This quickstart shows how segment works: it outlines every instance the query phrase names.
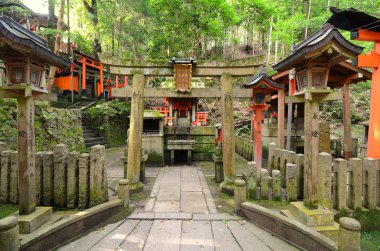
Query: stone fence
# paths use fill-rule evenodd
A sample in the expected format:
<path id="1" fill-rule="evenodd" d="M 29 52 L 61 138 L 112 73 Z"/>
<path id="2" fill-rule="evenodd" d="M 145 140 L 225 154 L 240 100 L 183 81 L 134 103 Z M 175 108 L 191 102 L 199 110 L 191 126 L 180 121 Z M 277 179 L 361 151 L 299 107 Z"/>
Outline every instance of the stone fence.
<path id="1" fill-rule="evenodd" d="M 36 201 L 37 205 L 46 206 L 52 206 L 55 208 L 67 208 L 71 209 L 92 207 L 108 201 L 108 187 L 105 166 L 105 146 L 97 145 L 91 148 L 89 153 L 69 152 L 67 146 L 63 144 L 58 144 L 53 151 L 35 153 Z M 0 203 L 5 203 L 18 204 L 18 156 L 17 151 L 6 150 L 6 143 L 0 142 Z"/>
<path id="2" fill-rule="evenodd" d="M 247 137 L 239 136 L 235 136 L 235 152 L 241 156 L 249 161 L 253 160 L 253 152 L 254 144 L 252 140 Z"/>
<path id="3" fill-rule="evenodd" d="M 380 159 L 367 159 L 353 158 L 346 160 L 339 158 L 333 159 L 331 154 L 325 153 L 320 153 L 318 161 L 318 196 L 319 204 L 327 208 L 333 208 L 338 210 L 363 208 L 370 209 L 378 209 L 380 206 Z M 245 176 L 248 192 L 250 198 L 294 201 L 303 197 L 304 155 L 282 149 L 276 148 L 276 144 L 272 143 L 269 145 L 268 164 L 268 168 L 258 171 L 254 162 L 248 162 L 248 172 Z"/>

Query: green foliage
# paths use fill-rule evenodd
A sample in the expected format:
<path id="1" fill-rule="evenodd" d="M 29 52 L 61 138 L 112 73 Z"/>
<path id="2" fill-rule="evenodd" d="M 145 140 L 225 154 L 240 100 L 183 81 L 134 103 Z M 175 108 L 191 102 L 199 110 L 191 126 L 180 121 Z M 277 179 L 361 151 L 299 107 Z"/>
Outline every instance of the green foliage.
<path id="1" fill-rule="evenodd" d="M 247 125 L 243 125 L 245 126 L 240 127 L 235 130 L 235 135 L 239 136 L 244 135 L 250 135 L 250 127 Z"/>
<path id="2" fill-rule="evenodd" d="M 114 117 L 123 115 L 127 116 L 130 112 L 130 102 L 122 102 L 115 100 L 111 100 L 113 101 L 99 103 L 95 106 L 92 107 L 87 110 L 87 115 L 88 115 L 93 118 L 103 116 Z"/>

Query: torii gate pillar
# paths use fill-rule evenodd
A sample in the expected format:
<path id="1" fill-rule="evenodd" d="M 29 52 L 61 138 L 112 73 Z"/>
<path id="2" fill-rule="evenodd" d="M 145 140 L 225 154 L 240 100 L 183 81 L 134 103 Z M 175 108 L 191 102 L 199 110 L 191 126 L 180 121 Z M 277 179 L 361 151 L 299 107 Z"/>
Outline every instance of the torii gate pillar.
<path id="1" fill-rule="evenodd" d="M 142 138 L 143 122 L 144 98 L 145 76 L 142 74 L 136 74 L 133 76 L 132 87 L 131 116 L 130 117 L 130 129 L 128 141 L 128 157 L 127 172 L 125 173 L 126 177 L 129 181 L 129 189 L 132 191 L 139 191 L 143 189 L 143 185 L 140 181 L 141 156 L 142 150 Z"/>
<path id="2" fill-rule="evenodd" d="M 223 144 L 223 157 L 224 179 L 220 187 L 222 192 L 230 194 L 234 194 L 234 181 L 236 176 L 235 163 L 234 150 L 235 152 L 234 131 L 234 118 L 233 107 L 232 78 L 230 74 L 224 73 L 221 77 L 221 98 L 222 120 Z"/>

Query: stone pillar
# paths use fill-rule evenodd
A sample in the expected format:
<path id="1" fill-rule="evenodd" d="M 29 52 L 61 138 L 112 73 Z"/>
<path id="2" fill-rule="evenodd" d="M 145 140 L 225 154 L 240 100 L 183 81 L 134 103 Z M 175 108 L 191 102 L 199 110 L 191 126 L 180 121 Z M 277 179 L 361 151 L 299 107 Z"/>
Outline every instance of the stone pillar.
<path id="1" fill-rule="evenodd" d="M 41 205 L 42 203 L 42 195 L 43 197 L 42 189 L 43 179 L 42 181 L 43 175 L 43 153 L 41 152 L 37 152 L 35 155 L 35 169 L 36 195 L 36 203 L 37 205 Z"/>
<path id="2" fill-rule="evenodd" d="M 174 150 L 170 150 L 170 157 L 171 165 L 174 165 L 175 153 L 175 151 Z"/>
<path id="3" fill-rule="evenodd" d="M 107 201 L 108 189 L 105 189 L 105 184 L 107 188 L 107 179 L 105 171 L 105 147 L 102 145 L 97 145 L 92 147 L 91 146 L 90 159 L 90 178 L 89 191 L 90 195 L 89 200 L 89 206 L 92 207 L 103 203 Z M 141 156 L 139 153 L 139 159 Z"/>
<path id="4" fill-rule="evenodd" d="M 44 152 L 43 155 L 43 188 L 42 186 L 43 193 L 42 204 L 45 206 L 52 206 L 53 204 L 54 179 L 53 181 L 54 173 L 54 161 L 53 152 L 49 151 L 50 152 Z"/>
<path id="5" fill-rule="evenodd" d="M 11 251 L 15 251 L 19 250 L 19 230 L 17 218 L 13 216 L 9 216 L 11 217 L 7 217 L 0 220 L 0 246 L 1 250 Z"/>
<path id="6" fill-rule="evenodd" d="M 169 99 L 169 117 L 173 117 L 173 104 L 172 99 Z"/>
<path id="7" fill-rule="evenodd" d="M 248 171 L 247 176 L 247 182 L 248 198 L 252 199 L 256 199 L 257 187 L 258 183 L 257 185 L 257 167 L 256 162 L 252 161 L 250 162 L 248 162 L 248 168 L 247 166 Z"/>
<path id="8" fill-rule="evenodd" d="M 238 212 L 240 210 L 241 204 L 247 200 L 246 187 L 246 183 L 244 180 L 240 179 L 235 179 L 234 184 L 234 200 L 235 198 L 234 208 L 235 212 Z"/>
<path id="9" fill-rule="evenodd" d="M 17 124 L 18 134 L 17 143 L 18 147 L 19 177 L 18 183 L 19 185 L 19 215 L 26 215 L 35 211 L 36 207 L 35 175 L 34 162 L 35 135 L 34 120 L 35 109 L 33 97 L 27 97 L 25 98 L 18 98 L 17 102 L 18 102 Z"/>
<path id="10" fill-rule="evenodd" d="M 352 157 L 352 149 L 351 128 L 351 118 L 350 101 L 350 97 L 349 84 L 345 83 L 342 88 L 343 96 L 343 117 L 344 137 L 344 145 L 343 158 L 348 159 Z"/>
<path id="11" fill-rule="evenodd" d="M 67 167 L 67 208 L 75 208 L 78 204 L 78 189 L 79 163 L 79 152 L 73 151 L 75 152 L 70 152 L 68 156 Z"/>
<path id="12" fill-rule="evenodd" d="M 297 167 L 296 165 L 291 163 L 287 163 L 286 166 L 286 186 L 287 200 L 290 201 L 296 201 L 297 199 L 297 189 L 296 184 L 297 184 L 296 180 L 297 174 Z"/>
<path id="13" fill-rule="evenodd" d="M 320 146 L 320 152 L 323 152 L 330 153 L 330 127 L 329 123 L 325 122 L 320 122 L 319 126 L 320 128 L 320 138 L 319 142 Z"/>
<path id="14" fill-rule="evenodd" d="M 276 145 L 275 143 L 271 143 L 269 144 L 268 155 L 268 172 L 270 172 L 271 173 L 274 168 L 274 163 L 275 159 L 274 156 Z"/>
<path id="15" fill-rule="evenodd" d="M 282 200 L 281 199 L 281 188 L 280 171 L 278 170 L 272 170 L 272 196 L 273 200 L 278 201 Z"/>
<path id="16" fill-rule="evenodd" d="M 304 205 L 310 209 L 315 209 L 318 207 L 317 186 L 317 168 L 319 149 L 319 102 L 305 98 L 304 117 L 304 155 Z M 306 93 L 305 97 L 311 95 L 311 93 Z"/>
<path id="17" fill-rule="evenodd" d="M 128 183 L 129 183 L 127 179 L 121 179 L 123 180 L 119 180 L 118 185 L 118 197 L 121 201 L 122 200 L 124 207 L 128 207 L 129 203 L 129 194 Z"/>
<path id="18" fill-rule="evenodd" d="M 358 157 L 358 148 L 359 144 L 358 143 L 358 139 L 356 138 L 352 138 L 352 157 L 354 158 Z"/>
<path id="19" fill-rule="evenodd" d="M 233 100 L 232 76 L 229 74 L 224 73 L 221 78 L 221 99 L 222 121 L 223 143 L 223 158 L 224 176 L 224 180 L 221 184 L 221 190 L 226 193 L 233 194 L 234 190 L 233 186 L 236 175 L 234 149 L 235 149 L 234 138 L 234 123 Z"/>
<path id="20" fill-rule="evenodd" d="M 297 194 L 299 199 L 301 199 L 303 198 L 304 186 L 304 155 L 302 154 L 297 154 L 296 157 L 295 163 L 297 166 Z"/>
<path id="21" fill-rule="evenodd" d="M 9 182 L 10 164 L 10 160 L 11 152 L 12 151 L 8 150 L 7 151 L 3 151 L 1 155 L 1 161 L 0 180 L 0 203 L 5 204 L 9 202 Z"/>
<path id="22" fill-rule="evenodd" d="M 284 137 L 285 117 L 285 91 L 284 89 L 280 89 L 278 92 L 278 112 L 277 110 L 278 118 L 278 125 L 277 129 L 278 141 L 278 147 L 282 149 L 284 149 L 285 145 L 284 143 L 285 139 Z"/>
<path id="23" fill-rule="evenodd" d="M 60 208 L 65 208 L 67 204 L 67 185 L 66 181 L 67 179 L 66 168 L 68 152 L 67 146 L 63 144 L 58 144 L 55 148 L 53 152 L 54 156 L 54 206 Z"/>
<path id="24" fill-rule="evenodd" d="M 10 174 L 10 203 L 17 204 L 18 202 L 18 152 L 16 151 L 12 151 L 11 154 Z"/>
<path id="25" fill-rule="evenodd" d="M 261 180 L 260 185 L 261 195 L 261 199 L 266 200 L 270 199 L 269 198 L 269 177 L 268 170 L 265 169 L 261 169 Z"/>
<path id="26" fill-rule="evenodd" d="M 361 223 L 356 220 L 352 218 L 347 217 L 343 217 L 339 219 L 340 229 L 339 227 L 338 247 L 338 251 L 354 251 L 361 250 L 360 243 L 360 237 Z"/>
<path id="27" fill-rule="evenodd" d="M 188 150 L 187 153 L 187 164 L 190 165 L 191 165 L 192 151 L 193 150 Z"/>
<path id="28" fill-rule="evenodd" d="M 129 181 L 129 186 L 130 190 L 134 191 L 138 191 L 143 189 L 143 185 L 140 181 L 141 156 L 142 148 L 142 136 L 143 118 L 144 102 L 144 98 L 145 76 L 142 74 L 136 74 L 133 76 L 132 87 L 131 116 L 130 117 L 130 131 L 128 145 L 128 154 L 127 175 L 125 175 Z"/>
<path id="29" fill-rule="evenodd" d="M 222 144 L 223 143 L 219 142 L 216 148 L 216 150 L 213 156 L 215 168 L 215 181 L 216 183 L 220 183 L 222 182 L 224 177 L 223 170 L 223 151 Z"/>
<path id="30" fill-rule="evenodd" d="M 352 195 L 351 202 L 349 206 L 350 208 L 355 209 L 353 210 L 361 209 L 362 205 L 363 184 L 363 160 L 358 158 L 351 158 L 349 161 L 349 165 L 352 172 Z"/>
<path id="31" fill-rule="evenodd" d="M 89 170 L 90 156 L 88 153 L 84 153 L 79 156 L 79 181 L 78 192 L 79 196 L 78 201 L 78 207 L 82 209 L 87 208 L 88 208 L 89 204 L 89 175 L 90 171 Z"/>
<path id="32" fill-rule="evenodd" d="M 192 108 L 191 115 L 192 121 L 195 121 L 196 119 L 196 115 L 197 99 L 192 99 Z"/>
<path id="33" fill-rule="evenodd" d="M 338 210 L 342 210 L 347 208 L 347 161 L 343 159 L 335 159 L 334 162 L 334 167 L 337 171 L 337 182 L 336 203 L 336 209 Z"/>
<path id="34" fill-rule="evenodd" d="M 376 209 L 376 196 L 377 198 L 376 189 L 376 175 L 379 164 L 379 160 L 377 159 L 364 159 L 364 167 L 367 173 L 367 187 L 366 196 L 364 197 L 366 209 Z"/>
<path id="35" fill-rule="evenodd" d="M 331 188 L 332 160 L 332 155 L 325 152 L 323 152 L 319 154 L 318 165 L 318 203 L 324 207 L 330 209 L 332 208 Z"/>

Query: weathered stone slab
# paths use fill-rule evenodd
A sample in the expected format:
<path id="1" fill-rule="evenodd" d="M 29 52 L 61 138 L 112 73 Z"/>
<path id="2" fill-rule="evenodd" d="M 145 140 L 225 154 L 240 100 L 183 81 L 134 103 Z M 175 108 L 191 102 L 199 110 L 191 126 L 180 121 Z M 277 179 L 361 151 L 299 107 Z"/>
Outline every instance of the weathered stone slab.
<path id="1" fill-rule="evenodd" d="M 204 196 L 202 192 L 182 192 L 181 195 L 181 210 L 182 212 L 201 213 L 207 213 L 208 209 Z"/>
<path id="2" fill-rule="evenodd" d="M 343 159 L 335 159 L 333 163 L 334 163 L 334 167 L 337 171 L 337 184 L 336 203 L 336 209 L 341 210 L 348 208 L 347 207 L 347 161 Z"/>
<path id="3" fill-rule="evenodd" d="M 182 222 L 178 220 L 155 220 L 152 226 L 143 251 L 176 251 L 180 249 L 181 227 Z"/>
<path id="4" fill-rule="evenodd" d="M 1 153 L 7 149 L 7 144 L 4 142 L 0 142 L 0 155 L 1 157 Z"/>
<path id="5" fill-rule="evenodd" d="M 120 245 L 127 237 L 133 230 L 137 225 L 140 222 L 137 220 L 128 220 L 123 223 L 119 226 L 113 231 L 111 232 L 104 238 L 100 241 L 93 247 L 90 249 L 95 251 L 106 250 L 116 250 Z"/>
<path id="6" fill-rule="evenodd" d="M 216 251 L 220 251 L 241 250 L 241 249 L 233 236 L 228 228 L 223 222 L 219 221 L 212 221 L 211 223 L 214 236 L 215 249 Z"/>
<path id="7" fill-rule="evenodd" d="M 269 177 L 268 170 L 264 169 L 261 169 L 261 181 L 260 185 L 261 191 L 261 199 L 266 200 L 269 198 Z"/>
<path id="8" fill-rule="evenodd" d="M 257 180 L 257 167 L 256 162 L 252 161 L 250 162 L 248 162 L 247 170 L 248 168 L 247 177 L 247 185 L 248 197 L 251 199 L 256 199 L 257 185 L 258 187 Z"/>
<path id="9" fill-rule="evenodd" d="M 318 163 L 318 191 L 317 189 L 318 195 L 318 203 L 324 207 L 330 209 L 332 208 L 331 188 L 332 160 L 332 155 L 325 152 L 323 152 L 319 154 Z"/>
<path id="10" fill-rule="evenodd" d="M 52 206 L 53 204 L 54 179 L 53 181 L 54 173 L 54 156 L 53 152 L 49 151 L 50 152 L 44 152 L 43 155 L 43 185 L 42 189 L 43 191 L 43 195 L 42 202 L 44 206 Z"/>
<path id="11" fill-rule="evenodd" d="M 18 219 L 19 225 L 19 230 L 20 234 L 29 234 L 50 220 L 52 216 L 53 211 L 51 207 L 37 207 L 35 211 L 35 212 L 32 213 L 28 215 L 15 215 Z"/>
<path id="12" fill-rule="evenodd" d="M 90 155 L 86 153 L 84 153 L 79 156 L 79 177 L 78 192 L 79 196 L 78 201 L 78 207 L 82 209 L 88 207 L 89 205 L 89 188 L 90 160 Z"/>
<path id="13" fill-rule="evenodd" d="M 58 144 L 55 148 L 53 152 L 54 156 L 54 206 L 60 208 L 65 208 L 67 204 L 67 177 L 66 173 L 67 169 L 66 165 L 67 163 L 68 149 L 66 145 L 62 144 Z"/>
<path id="14" fill-rule="evenodd" d="M 101 145 L 98 145 L 91 147 L 90 160 L 90 186 L 89 184 L 90 197 L 89 206 L 92 207 L 107 201 L 107 196 L 108 192 L 107 185 L 107 179 L 105 171 L 105 147 Z"/>
<path id="15" fill-rule="evenodd" d="M 251 234 L 251 232 L 244 228 L 244 227 L 240 222 L 234 221 L 229 221 L 231 222 L 227 222 L 227 225 L 230 230 L 238 243 L 243 250 L 251 250 L 253 246 L 256 250 L 265 251 L 271 251 L 271 249 L 263 242 L 258 238 L 255 236 Z"/>
<path id="16" fill-rule="evenodd" d="M 212 251 L 214 250 L 214 242 L 213 235 L 211 227 L 211 222 L 207 221 L 183 221 L 181 240 L 181 245 L 180 250 L 187 251 L 199 250 Z"/>
<path id="17" fill-rule="evenodd" d="M 75 208 L 78 204 L 78 189 L 79 165 L 79 152 L 71 152 L 68 154 L 67 167 L 67 208 Z"/>
<path id="18" fill-rule="evenodd" d="M 155 214 L 151 212 L 146 212 L 148 213 L 134 213 L 129 216 L 128 215 L 128 219 L 132 219 L 147 220 L 151 220 L 155 218 Z"/>
<path id="19" fill-rule="evenodd" d="M 11 155 L 12 151 L 8 150 L 1 152 L 1 162 L 0 181 L 0 203 L 4 203 L 4 204 L 9 202 L 10 184 L 9 176 L 10 176 L 11 159 Z"/>
<path id="20" fill-rule="evenodd" d="M 181 201 L 156 201 L 154 208 L 154 212 L 180 212 L 180 207 L 181 209 L 180 202 Z"/>
<path id="21" fill-rule="evenodd" d="M 186 213 L 181 212 L 177 213 L 154 213 L 154 219 L 158 220 L 160 219 L 165 220 L 163 219 L 172 220 L 191 220 L 192 218 L 192 213 Z"/>
<path id="22" fill-rule="evenodd" d="M 241 218 L 239 216 L 226 214 L 227 213 L 216 213 L 204 214 L 200 214 L 194 213 L 193 216 L 193 220 L 210 221 L 214 221 L 233 220 L 241 220 Z"/>
<path id="23" fill-rule="evenodd" d="M 39 152 L 35 153 L 35 175 L 36 183 L 35 181 L 36 187 L 36 203 L 37 205 L 41 205 L 42 204 L 43 190 L 43 172 L 42 174 L 43 168 L 43 154 L 42 152 Z"/>
<path id="24" fill-rule="evenodd" d="M 12 151 L 11 155 L 11 159 L 10 178 L 10 203 L 17 204 L 18 202 L 18 152 L 16 151 Z"/>
<path id="25" fill-rule="evenodd" d="M 271 173 L 272 173 L 272 170 L 275 169 L 274 163 L 275 161 L 275 155 L 274 157 L 276 145 L 275 143 L 271 143 L 269 144 L 268 155 L 268 172 Z"/>
<path id="26" fill-rule="evenodd" d="M 281 188 L 280 171 L 278 170 L 272 170 L 272 196 L 273 200 L 280 201 L 281 199 Z"/>
<path id="27" fill-rule="evenodd" d="M 297 167 L 296 165 L 291 163 L 287 163 L 286 166 L 286 186 L 287 200 L 290 201 L 296 201 L 297 199 L 297 189 L 296 185 L 297 185 L 296 179 L 297 173 Z"/>
<path id="28" fill-rule="evenodd" d="M 353 158 L 349 160 L 349 165 L 352 172 L 352 196 L 349 205 L 350 208 L 355 210 L 360 209 L 361 209 L 362 205 L 363 185 L 363 160 L 358 158 Z"/>
<path id="29" fill-rule="evenodd" d="M 146 221 L 141 221 L 122 243 L 119 248 L 122 250 L 134 251 L 138 251 L 143 250 L 143 248 L 145 244 L 149 234 L 153 221 L 144 220 Z"/>
<path id="30" fill-rule="evenodd" d="M 366 208 L 369 209 L 375 209 L 376 207 L 376 173 L 378 169 L 379 161 L 380 160 L 374 159 L 364 159 L 364 168 L 367 174 L 365 178 L 366 178 L 366 193 L 364 197 L 365 203 L 364 203 Z"/>
<path id="31" fill-rule="evenodd" d="M 295 163 L 297 166 L 297 196 L 299 199 L 303 198 L 303 194 L 304 188 L 303 190 L 304 184 L 304 155 L 302 154 L 297 154 L 296 157 Z"/>

